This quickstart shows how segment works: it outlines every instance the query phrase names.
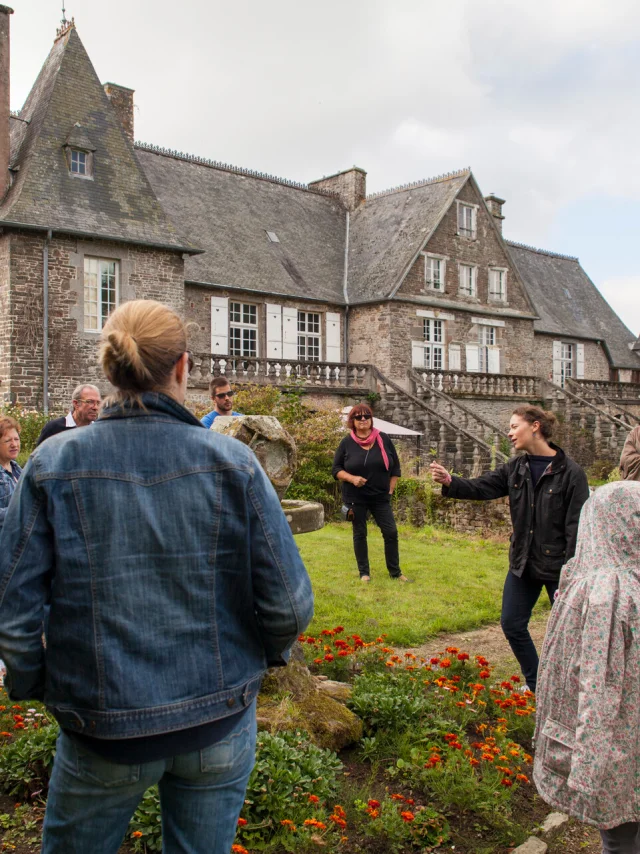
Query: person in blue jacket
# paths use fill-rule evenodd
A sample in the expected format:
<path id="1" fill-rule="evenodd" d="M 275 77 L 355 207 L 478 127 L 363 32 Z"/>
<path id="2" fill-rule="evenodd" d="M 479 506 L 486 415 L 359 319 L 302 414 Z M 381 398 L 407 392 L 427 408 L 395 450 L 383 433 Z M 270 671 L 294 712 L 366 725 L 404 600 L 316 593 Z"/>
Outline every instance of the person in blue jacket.
<path id="1" fill-rule="evenodd" d="M 168 854 L 230 854 L 255 755 L 257 694 L 266 668 L 286 665 L 290 647 L 312 617 L 313 599 L 311 584 L 276 494 L 252 451 L 238 440 L 207 430 L 184 406 L 190 362 L 185 324 L 174 311 L 152 300 L 127 301 L 111 315 L 102 332 L 101 363 L 115 391 L 91 430 L 70 430 L 48 438 L 30 457 L 19 480 L 0 537 L 0 656 L 6 664 L 6 688 L 12 701 L 42 700 L 60 725 L 43 829 L 42 854 L 117 854 L 137 805 L 150 785 L 159 784 L 164 851 Z M 41 629 L 46 604 L 50 609 L 45 651 Z"/>
<path id="2" fill-rule="evenodd" d="M 210 395 L 214 404 L 214 409 L 208 413 L 201 419 L 201 423 L 208 429 L 212 426 L 214 420 L 219 416 L 238 416 L 242 413 L 232 411 L 234 390 L 232 390 L 226 377 L 219 376 L 212 379 L 210 383 Z"/>

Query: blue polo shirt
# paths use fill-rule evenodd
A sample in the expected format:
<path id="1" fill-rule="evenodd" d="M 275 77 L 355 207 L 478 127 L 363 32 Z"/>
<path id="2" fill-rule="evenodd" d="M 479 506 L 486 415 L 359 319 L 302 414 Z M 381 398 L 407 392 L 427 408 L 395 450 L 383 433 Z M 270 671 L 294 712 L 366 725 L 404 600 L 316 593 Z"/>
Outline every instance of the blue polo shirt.
<path id="1" fill-rule="evenodd" d="M 201 420 L 201 423 L 208 429 L 210 428 L 214 420 L 218 417 L 219 413 L 215 410 L 213 410 L 205 415 Z M 229 415 L 236 416 L 242 415 L 241 413 L 233 411 Z"/>

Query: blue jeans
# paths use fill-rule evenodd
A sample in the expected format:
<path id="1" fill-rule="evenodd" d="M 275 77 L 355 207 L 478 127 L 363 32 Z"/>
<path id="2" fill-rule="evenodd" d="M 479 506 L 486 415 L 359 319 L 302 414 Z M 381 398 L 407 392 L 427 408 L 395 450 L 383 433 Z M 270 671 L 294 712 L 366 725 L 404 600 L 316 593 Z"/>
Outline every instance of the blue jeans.
<path id="1" fill-rule="evenodd" d="M 533 609 L 545 587 L 552 606 L 559 581 L 545 582 L 528 577 L 526 572 L 521 578 L 508 571 L 503 590 L 501 624 L 503 631 L 520 666 L 528 687 L 535 693 L 539 660 L 537 651 L 528 629 L 529 623 Z"/>
<path id="2" fill-rule="evenodd" d="M 157 782 L 160 794 L 164 854 L 229 854 L 235 835 L 249 777 L 255 761 L 256 724 L 255 712 L 244 716 L 238 727 L 215 745 L 190 753 L 139 765 L 116 764 L 98 756 L 77 743 L 61 731 L 51 778 L 43 831 L 42 854 L 116 854 L 124 838 L 130 820 L 146 790 Z"/>

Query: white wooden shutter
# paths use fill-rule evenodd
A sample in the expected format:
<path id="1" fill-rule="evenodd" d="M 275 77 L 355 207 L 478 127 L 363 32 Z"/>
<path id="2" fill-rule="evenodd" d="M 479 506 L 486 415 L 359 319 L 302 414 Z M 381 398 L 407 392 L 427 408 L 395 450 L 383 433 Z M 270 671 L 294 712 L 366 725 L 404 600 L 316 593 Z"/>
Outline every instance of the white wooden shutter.
<path id="1" fill-rule="evenodd" d="M 229 321 L 228 298 L 224 297 L 211 296 L 211 355 L 226 355 L 229 351 Z"/>
<path id="2" fill-rule="evenodd" d="M 457 371 L 461 370 L 461 349 L 459 344 L 450 344 L 448 350 L 448 370 L 453 371 Z"/>
<path id="3" fill-rule="evenodd" d="M 341 362 L 341 317 L 339 313 L 327 312 L 326 315 L 326 362 Z"/>
<path id="4" fill-rule="evenodd" d="M 488 349 L 487 369 L 488 373 L 500 373 L 500 348 L 495 346 L 490 346 Z"/>
<path id="5" fill-rule="evenodd" d="M 282 355 L 283 359 L 290 360 L 298 360 L 298 313 L 297 309 L 284 305 L 282 315 L 282 323 L 283 333 L 282 338 L 283 342 Z"/>
<path id="6" fill-rule="evenodd" d="M 267 358 L 272 359 L 282 359 L 282 306 L 275 304 L 266 304 L 267 320 Z"/>
<path id="7" fill-rule="evenodd" d="M 577 370 L 576 375 L 577 379 L 584 379 L 584 344 L 578 343 L 576 346 L 577 366 Z"/>
<path id="8" fill-rule="evenodd" d="M 465 344 L 466 356 L 466 372 L 479 372 L 479 346 L 475 344 Z"/>
<path id="9" fill-rule="evenodd" d="M 561 360 L 562 350 L 562 341 L 553 341 L 553 383 L 560 386 L 562 383 Z"/>
<path id="10" fill-rule="evenodd" d="M 412 367 L 419 368 L 425 368 L 425 347 L 424 342 L 412 341 Z"/>

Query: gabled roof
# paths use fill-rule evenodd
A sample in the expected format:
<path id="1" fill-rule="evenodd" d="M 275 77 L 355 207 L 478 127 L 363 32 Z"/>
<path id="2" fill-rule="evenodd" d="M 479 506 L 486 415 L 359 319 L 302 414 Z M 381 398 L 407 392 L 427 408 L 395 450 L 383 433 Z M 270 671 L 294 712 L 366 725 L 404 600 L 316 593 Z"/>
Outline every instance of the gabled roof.
<path id="1" fill-rule="evenodd" d="M 9 223 L 188 251 L 199 251 L 181 237 L 161 207 L 135 157 L 133 150 L 103 89 L 75 28 L 71 26 L 57 38 L 20 114 L 11 121 L 11 164 L 14 180 L 0 207 L 0 220 Z M 66 142 L 80 139 L 83 148 L 95 148 L 93 180 L 70 176 L 64 148 Z"/>
<path id="2" fill-rule="evenodd" d="M 636 338 L 615 313 L 582 268 L 577 258 L 556 254 L 506 240 L 510 253 L 540 318 L 534 322 L 534 331 L 556 335 L 604 341 L 613 367 L 640 370 L 640 357 L 630 349 Z"/>
<path id="3" fill-rule="evenodd" d="M 416 255 L 437 226 L 470 176 L 469 169 L 370 196 L 352 215 L 350 227 L 348 286 L 349 299 L 352 304 L 388 298 L 400 282 Z"/>
<path id="4" fill-rule="evenodd" d="M 204 254 L 185 261 L 185 279 L 190 282 L 241 288 L 269 294 L 306 298 L 344 304 L 343 291 L 346 226 L 346 210 L 336 198 L 278 179 L 137 143 L 136 154 L 157 196 L 174 222 L 179 223 L 182 231 L 206 250 Z M 272 242 L 266 232 L 274 234 L 279 242 Z"/>

